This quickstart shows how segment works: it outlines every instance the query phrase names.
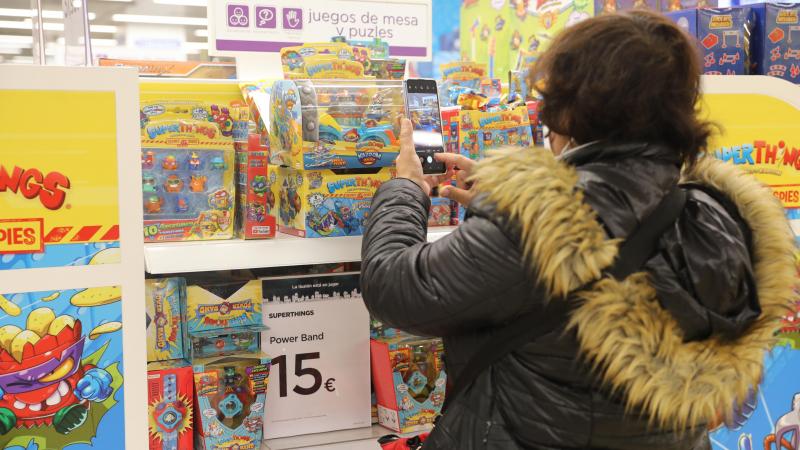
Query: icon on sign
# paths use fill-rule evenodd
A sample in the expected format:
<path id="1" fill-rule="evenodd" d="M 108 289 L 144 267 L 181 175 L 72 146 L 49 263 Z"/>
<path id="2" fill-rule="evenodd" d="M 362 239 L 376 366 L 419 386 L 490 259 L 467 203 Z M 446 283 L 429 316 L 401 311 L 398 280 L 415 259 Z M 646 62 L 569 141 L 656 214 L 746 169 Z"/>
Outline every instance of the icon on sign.
<path id="1" fill-rule="evenodd" d="M 256 20 L 256 28 L 276 28 L 276 7 L 270 7 L 258 6 L 255 8 Z"/>
<path id="2" fill-rule="evenodd" d="M 303 15 L 302 9 L 298 8 L 283 8 L 283 29 L 302 29 L 302 25 Z"/>
<path id="3" fill-rule="evenodd" d="M 230 4 L 227 6 L 228 24 L 231 27 L 245 28 L 249 26 L 249 5 Z"/>

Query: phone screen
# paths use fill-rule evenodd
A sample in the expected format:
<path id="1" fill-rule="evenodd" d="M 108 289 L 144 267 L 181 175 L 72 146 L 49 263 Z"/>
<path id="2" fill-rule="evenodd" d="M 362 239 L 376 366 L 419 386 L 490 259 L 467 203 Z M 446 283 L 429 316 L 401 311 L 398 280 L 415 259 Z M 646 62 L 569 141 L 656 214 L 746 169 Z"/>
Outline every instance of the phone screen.
<path id="1" fill-rule="evenodd" d="M 406 80 L 406 98 L 407 114 L 413 125 L 413 139 L 416 152 L 420 159 L 425 174 L 440 174 L 445 173 L 445 164 L 434 159 L 434 154 L 444 152 L 443 145 L 441 122 L 436 82 L 432 80 Z"/>

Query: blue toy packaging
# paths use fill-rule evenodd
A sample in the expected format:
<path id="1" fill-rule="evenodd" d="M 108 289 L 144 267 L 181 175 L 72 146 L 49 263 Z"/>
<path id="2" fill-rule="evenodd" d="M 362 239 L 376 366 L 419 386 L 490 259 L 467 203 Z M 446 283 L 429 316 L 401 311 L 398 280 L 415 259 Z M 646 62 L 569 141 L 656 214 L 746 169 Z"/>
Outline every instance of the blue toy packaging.
<path id="1" fill-rule="evenodd" d="M 697 36 L 701 52 L 703 68 L 703 73 L 709 75 L 745 75 L 754 73 L 751 63 L 753 44 L 751 39 L 758 34 L 755 28 L 757 24 L 755 13 L 750 7 L 737 8 L 701 9 L 697 10 Z"/>
<path id="2" fill-rule="evenodd" d="M 400 433 L 409 433 L 430 429 L 441 410 L 445 398 L 446 376 L 443 360 L 443 348 L 441 340 L 420 338 L 402 334 L 393 337 L 372 339 L 370 347 L 373 383 L 376 394 L 379 424 Z"/>
<path id="3" fill-rule="evenodd" d="M 193 425 L 194 417 L 193 392 L 193 375 L 192 368 L 185 361 L 177 360 L 152 363 L 148 365 L 148 373 L 147 377 L 148 391 L 149 450 L 193 450 Z"/>
<path id="4" fill-rule="evenodd" d="M 690 37 L 695 38 L 697 37 L 697 10 L 693 9 L 686 10 L 680 10 L 667 12 L 664 14 L 678 25 L 678 26 L 686 31 Z"/>
<path id="5" fill-rule="evenodd" d="M 181 306 L 185 304 L 185 280 L 181 278 L 164 278 L 160 279 L 148 279 L 145 283 L 147 324 L 146 332 L 147 340 L 147 358 L 148 362 L 160 361 L 183 358 L 184 354 L 183 341 L 183 329 L 184 315 Z"/>
<path id="6" fill-rule="evenodd" d="M 271 359 L 264 354 L 244 354 L 236 356 L 217 358 L 209 358 L 196 361 L 193 367 L 197 415 L 196 420 L 197 436 L 195 448 L 201 450 L 235 449 L 246 450 L 260 450 L 263 433 L 263 418 Z"/>
<path id="7" fill-rule="evenodd" d="M 719 0 L 660 0 L 660 9 L 664 12 L 671 12 L 690 9 L 717 8 L 719 5 Z"/>
<path id="8" fill-rule="evenodd" d="M 280 232 L 301 237 L 329 237 L 361 235 L 368 216 L 372 198 L 381 184 L 394 177 L 395 168 L 385 168 L 355 173 L 349 171 L 319 170 L 314 171 L 310 170 L 301 171 L 283 167 L 269 166 L 269 177 L 277 202 L 278 228 Z"/>
<path id="9" fill-rule="evenodd" d="M 401 81 L 356 80 L 279 80 L 273 85 L 270 108 L 270 163 L 303 170 L 371 168 L 392 166 L 399 151 L 397 118 L 405 115 Z"/>
<path id="10" fill-rule="evenodd" d="M 800 4 L 782 3 L 767 3 L 753 7 L 758 15 L 763 17 L 763 31 L 760 35 L 759 62 L 759 73 L 784 79 L 796 83 L 800 82 L 800 21 L 798 20 L 800 12 Z"/>

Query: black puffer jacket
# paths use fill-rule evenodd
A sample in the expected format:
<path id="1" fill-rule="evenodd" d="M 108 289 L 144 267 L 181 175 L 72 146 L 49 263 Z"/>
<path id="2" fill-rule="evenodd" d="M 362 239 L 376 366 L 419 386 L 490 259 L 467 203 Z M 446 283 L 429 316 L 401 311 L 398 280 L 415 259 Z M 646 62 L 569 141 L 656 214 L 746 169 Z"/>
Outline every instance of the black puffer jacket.
<path id="1" fill-rule="evenodd" d="M 470 218 L 449 236 L 426 244 L 426 220 L 429 201 L 420 188 L 404 178 L 385 183 L 376 195 L 363 245 L 362 290 L 370 312 L 385 323 L 417 334 L 444 337 L 448 372 L 456 378 L 481 343 L 520 314 L 542 309 L 547 301 L 566 301 L 567 294 L 596 279 L 613 263 L 619 244 L 657 204 L 679 177 L 687 193 L 687 205 L 676 224 L 660 240 L 659 251 L 646 265 L 646 270 L 622 280 L 603 279 L 581 295 L 584 301 L 569 317 L 551 317 L 563 327 L 516 350 L 485 371 L 449 410 L 424 447 L 428 449 L 708 449 L 707 426 L 744 399 L 761 378 L 763 352 L 770 346 L 779 316 L 791 300 L 794 276 L 792 239 L 781 208 L 768 189 L 730 165 L 705 159 L 681 175 L 674 153 L 657 145 L 593 145 L 572 150 L 560 161 L 544 150 L 507 150 L 480 163 L 474 176 L 483 193 L 473 202 Z"/>

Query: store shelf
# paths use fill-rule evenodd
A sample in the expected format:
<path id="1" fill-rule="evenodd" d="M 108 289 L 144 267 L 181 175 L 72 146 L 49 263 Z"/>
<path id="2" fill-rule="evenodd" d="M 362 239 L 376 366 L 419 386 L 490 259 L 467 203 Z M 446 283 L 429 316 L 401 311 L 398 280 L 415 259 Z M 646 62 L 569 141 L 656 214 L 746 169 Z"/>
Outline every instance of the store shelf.
<path id="1" fill-rule="evenodd" d="M 165 243 L 153 243 L 145 245 L 145 255 L 146 271 L 151 274 L 180 273 L 305 265 L 360 261 L 361 237 L 345 237 L 306 239 L 280 234 L 274 240 L 235 240 Z M 440 227 L 429 230 L 428 241 L 434 241 L 450 233 L 454 227 Z"/>
<path id="2" fill-rule="evenodd" d="M 265 440 L 262 446 L 262 450 L 285 450 L 294 449 L 317 450 L 381 450 L 377 440 L 381 436 L 397 433 L 383 427 L 376 425 L 370 427 L 345 430 L 275 439 Z"/>

